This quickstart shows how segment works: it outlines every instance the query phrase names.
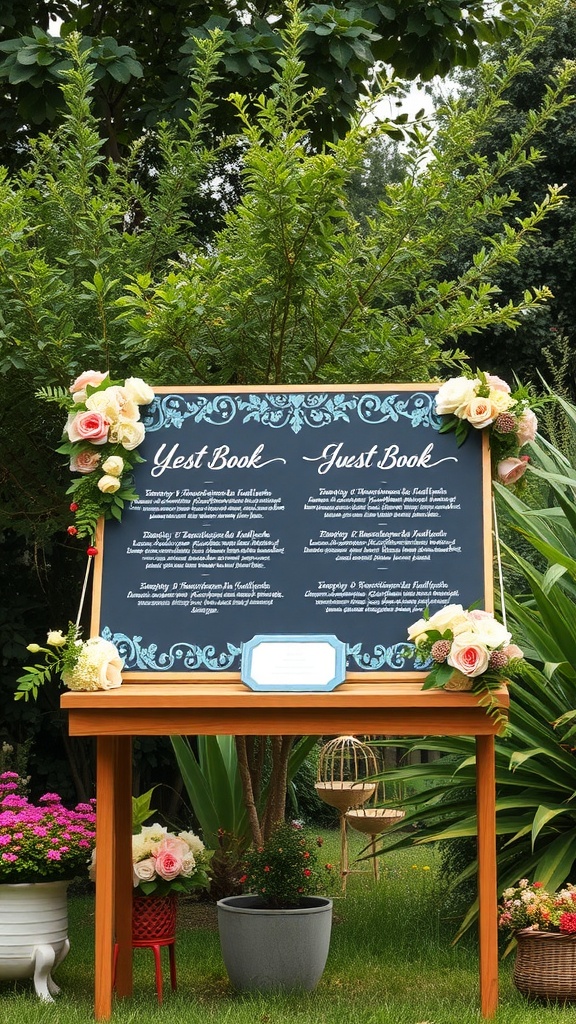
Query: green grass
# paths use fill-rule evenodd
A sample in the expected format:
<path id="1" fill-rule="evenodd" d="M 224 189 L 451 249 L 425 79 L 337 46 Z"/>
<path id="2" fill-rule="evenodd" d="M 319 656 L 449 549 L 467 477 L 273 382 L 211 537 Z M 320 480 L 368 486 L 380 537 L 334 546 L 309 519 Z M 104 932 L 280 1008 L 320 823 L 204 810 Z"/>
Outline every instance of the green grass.
<path id="1" fill-rule="evenodd" d="M 201 927 L 191 926 L 191 913 L 185 909 L 177 940 L 178 992 L 170 991 L 166 956 L 163 1005 L 158 1006 L 155 995 L 152 953 L 148 950 L 135 950 L 135 995 L 129 1000 L 115 1000 L 113 1020 L 121 1024 L 287 1024 L 426 1024 L 475 1024 L 480 1021 L 477 946 L 472 935 L 453 947 L 450 942 L 456 923 L 447 916 L 447 902 L 438 877 L 438 861 L 433 849 L 390 854 L 383 859 L 380 883 L 375 884 L 367 863 L 350 875 L 345 898 L 335 886 L 335 916 L 329 961 L 317 991 L 300 995 L 238 995 L 230 988 L 221 959 L 217 932 L 213 928 L 209 910 Z M 0 1021 L 10 1024 L 84 1024 L 92 1018 L 93 978 L 93 901 L 88 895 L 70 898 L 70 954 L 55 975 L 63 991 L 54 1005 L 39 1004 L 29 982 L 0 983 Z M 576 1024 L 576 1008 L 530 1004 L 515 990 L 511 979 L 513 956 L 501 964 L 499 1024 Z M 329 839 L 325 848 L 327 858 L 337 861 L 337 841 Z M 362 836 L 351 834 L 353 853 L 363 846 Z"/>

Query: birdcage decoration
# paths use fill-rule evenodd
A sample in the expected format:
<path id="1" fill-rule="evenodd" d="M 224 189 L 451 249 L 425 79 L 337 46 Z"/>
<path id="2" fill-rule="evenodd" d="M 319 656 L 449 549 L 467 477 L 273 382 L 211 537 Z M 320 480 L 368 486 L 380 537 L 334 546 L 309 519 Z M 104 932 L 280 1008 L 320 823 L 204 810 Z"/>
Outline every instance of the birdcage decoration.
<path id="1" fill-rule="evenodd" d="M 356 830 L 370 837 L 370 851 L 372 858 L 372 869 L 375 882 L 379 880 L 380 872 L 380 864 L 377 852 L 377 839 L 387 830 L 404 818 L 405 810 L 376 806 L 371 803 L 373 799 L 379 804 L 378 790 L 377 786 L 370 804 L 348 810 L 345 814 L 346 823 Z"/>
<path id="2" fill-rule="evenodd" d="M 330 741 L 321 748 L 319 757 L 316 790 L 320 799 L 339 811 L 341 841 L 340 872 L 344 889 L 349 869 L 349 862 L 347 836 L 346 814 L 350 809 L 360 807 L 374 795 L 377 784 L 371 778 L 377 774 L 378 764 L 373 749 L 353 736 L 341 736 Z"/>

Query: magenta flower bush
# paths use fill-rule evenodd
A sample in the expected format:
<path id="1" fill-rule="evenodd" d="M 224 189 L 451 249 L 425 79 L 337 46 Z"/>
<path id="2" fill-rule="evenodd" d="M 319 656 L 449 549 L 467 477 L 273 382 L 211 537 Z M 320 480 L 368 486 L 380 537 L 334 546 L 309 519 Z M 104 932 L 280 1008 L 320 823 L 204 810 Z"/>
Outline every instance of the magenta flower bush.
<path id="1" fill-rule="evenodd" d="M 48 793 L 42 796 L 36 805 L 21 795 L 22 781 L 15 772 L 4 772 L 0 777 L 0 883 L 26 883 L 65 880 L 86 873 L 95 841 L 95 801 L 80 803 L 72 810 L 64 807 L 58 794 Z"/>

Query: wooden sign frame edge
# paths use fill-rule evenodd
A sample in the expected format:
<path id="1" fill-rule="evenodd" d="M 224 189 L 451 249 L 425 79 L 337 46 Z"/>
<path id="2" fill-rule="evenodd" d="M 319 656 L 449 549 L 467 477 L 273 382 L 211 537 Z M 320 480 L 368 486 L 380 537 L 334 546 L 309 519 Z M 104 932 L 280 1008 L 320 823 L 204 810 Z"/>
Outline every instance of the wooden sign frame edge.
<path id="1" fill-rule="evenodd" d="M 292 393 L 380 391 L 392 393 L 401 389 L 432 392 L 439 389 L 440 383 L 428 382 L 398 383 L 392 384 L 257 385 L 214 386 L 190 385 L 185 386 L 165 385 L 153 387 L 155 395 L 176 393 L 181 394 L 243 394 L 255 392 L 263 392 L 273 394 Z M 490 451 L 487 433 L 485 430 L 482 437 L 482 509 L 484 558 L 483 563 L 485 602 L 485 610 L 494 613 L 492 526 L 492 488 Z M 206 682 L 221 683 L 241 683 L 240 672 L 140 672 L 128 671 L 122 674 L 124 681 L 143 683 L 173 682 L 206 684 Z M 92 591 L 91 636 L 97 636 L 99 631 L 102 588 L 105 522 L 102 516 L 97 523 L 96 544 L 99 555 L 95 564 Z M 426 672 L 357 672 L 346 673 L 346 682 L 380 683 L 398 681 L 422 683 L 427 676 Z"/>

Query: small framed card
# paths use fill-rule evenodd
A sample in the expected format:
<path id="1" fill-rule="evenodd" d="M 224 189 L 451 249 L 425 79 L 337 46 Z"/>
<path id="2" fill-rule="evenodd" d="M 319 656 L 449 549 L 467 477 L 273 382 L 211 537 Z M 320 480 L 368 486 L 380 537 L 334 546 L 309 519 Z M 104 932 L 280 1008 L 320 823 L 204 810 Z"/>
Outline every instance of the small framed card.
<path id="1" fill-rule="evenodd" d="M 345 644 L 332 635 L 270 635 L 257 635 L 242 645 L 241 674 L 242 681 L 254 691 L 299 692 L 329 692 L 344 681 L 346 673 L 346 655 Z"/>

